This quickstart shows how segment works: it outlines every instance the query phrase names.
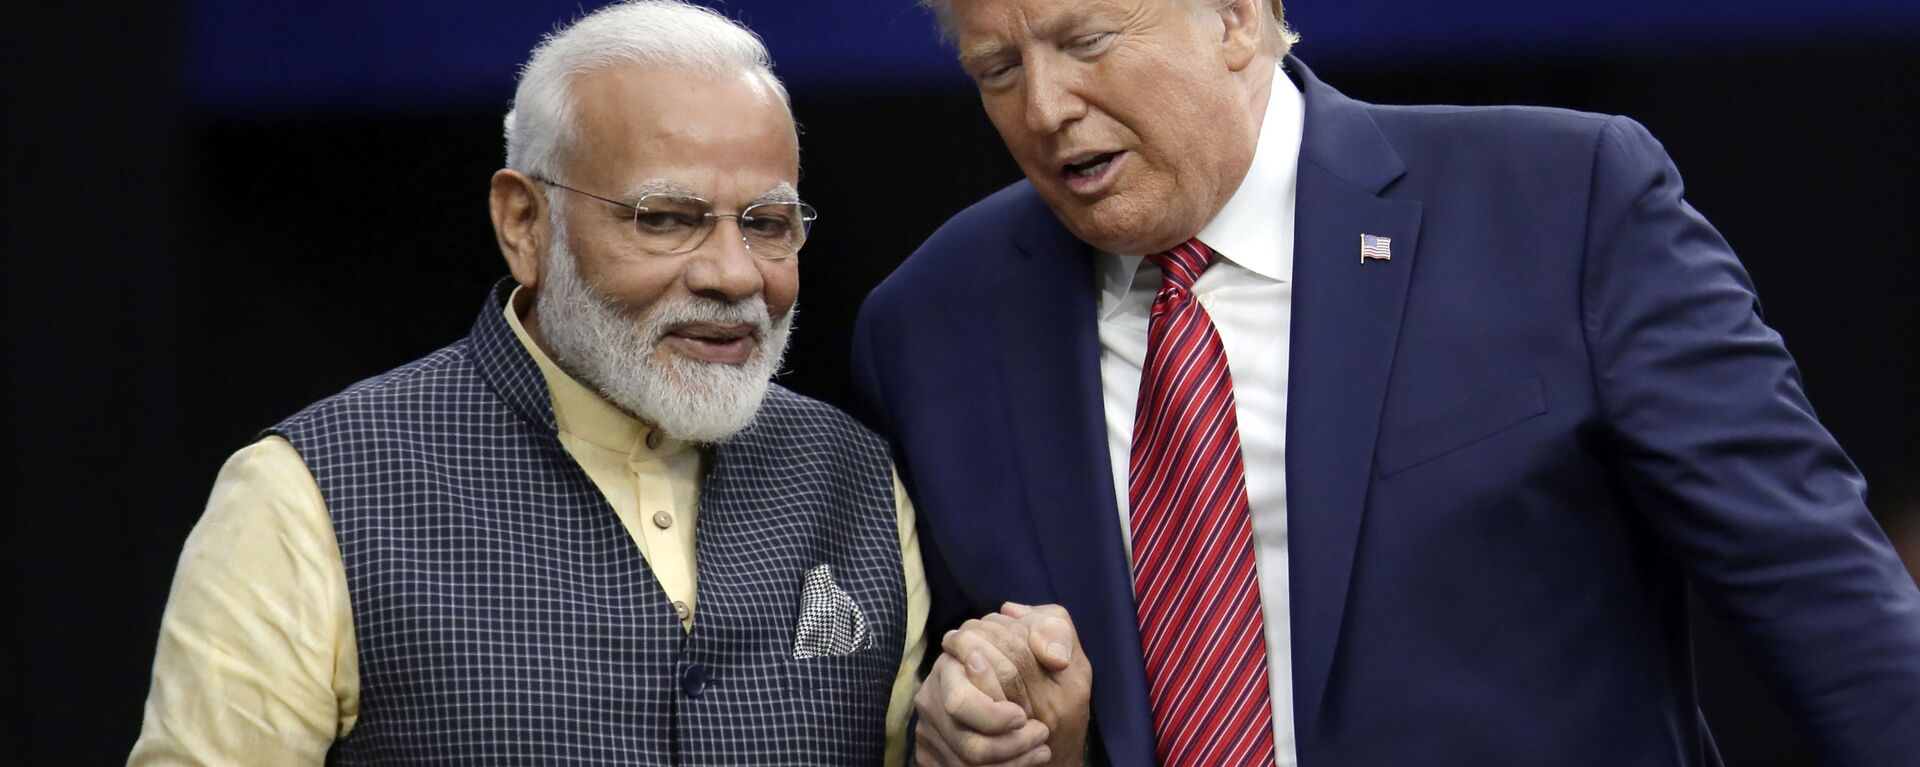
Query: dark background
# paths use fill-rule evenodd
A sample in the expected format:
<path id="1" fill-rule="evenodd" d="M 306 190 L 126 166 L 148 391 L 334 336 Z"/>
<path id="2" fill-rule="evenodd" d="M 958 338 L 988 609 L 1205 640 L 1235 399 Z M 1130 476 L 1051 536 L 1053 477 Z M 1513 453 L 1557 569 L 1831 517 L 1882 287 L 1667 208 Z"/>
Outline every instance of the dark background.
<path id="1" fill-rule="evenodd" d="M 11 11 L 0 32 L 4 69 L 0 246 L 4 248 L 5 461 L 0 483 L 6 598 L 0 683 L 9 704 L 6 764 L 109 764 L 123 760 L 137 733 L 157 624 L 176 556 L 223 458 L 262 428 L 316 399 L 445 344 L 465 333 L 489 284 L 504 273 L 484 210 L 487 176 L 501 164 L 500 124 L 518 64 L 541 33 L 578 12 L 573 2 L 527 2 L 496 10 L 443 0 L 286 5 L 204 0 L 108 6 L 40 3 Z M 1297 0 L 1289 13 L 1307 41 L 1298 49 L 1322 78 L 1358 98 L 1382 102 L 1531 103 L 1634 115 L 1664 141 L 1690 183 L 1690 200 L 1721 228 L 1751 269 L 1770 320 L 1797 354 L 1813 403 L 1871 480 L 1875 510 L 1896 529 L 1920 511 L 1913 475 L 1920 466 L 1920 357 L 1915 340 L 1919 205 L 1907 185 L 1920 164 L 1920 3 L 1909 0 L 1618 2 L 1572 6 L 1516 0 Z M 905 0 L 740 0 L 721 7 L 767 37 L 803 124 L 804 194 L 825 213 L 802 261 L 803 311 L 785 384 L 832 401 L 849 402 L 843 345 L 860 298 L 950 213 L 1018 176 L 924 15 Z M 1809 765 L 1798 737 L 1709 617 L 1698 641 L 1708 713 L 1730 765 Z"/>

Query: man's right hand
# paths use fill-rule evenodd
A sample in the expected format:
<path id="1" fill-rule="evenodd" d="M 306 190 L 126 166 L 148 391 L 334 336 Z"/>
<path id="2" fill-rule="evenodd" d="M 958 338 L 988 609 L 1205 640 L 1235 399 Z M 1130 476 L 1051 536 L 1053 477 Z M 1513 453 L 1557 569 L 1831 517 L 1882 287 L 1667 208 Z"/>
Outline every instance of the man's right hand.
<path id="1" fill-rule="evenodd" d="M 942 652 L 915 700 L 920 722 L 916 729 L 917 762 L 922 765 L 1078 765 L 1083 760 L 1092 676 L 1069 615 L 1059 606 L 1030 607 L 1009 603 L 1000 612 L 970 621 L 942 639 Z"/>

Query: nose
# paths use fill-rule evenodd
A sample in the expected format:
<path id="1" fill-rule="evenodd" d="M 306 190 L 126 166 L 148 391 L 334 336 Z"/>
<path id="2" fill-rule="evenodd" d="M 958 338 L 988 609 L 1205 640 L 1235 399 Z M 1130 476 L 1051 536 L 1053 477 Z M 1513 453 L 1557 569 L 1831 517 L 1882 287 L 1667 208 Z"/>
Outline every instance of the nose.
<path id="1" fill-rule="evenodd" d="M 715 221 L 714 229 L 700 246 L 690 253 L 684 276 L 689 291 L 695 294 L 732 303 L 760 294 L 764 288 L 764 279 L 760 270 L 760 260 L 751 254 L 737 219 L 732 216 Z"/>
<path id="2" fill-rule="evenodd" d="M 1043 134 L 1052 134 L 1086 114 L 1086 103 L 1077 94 L 1073 71 L 1070 65 L 1057 64 L 1042 57 L 1036 57 L 1024 65 L 1026 100 L 1026 120 L 1029 130 Z"/>

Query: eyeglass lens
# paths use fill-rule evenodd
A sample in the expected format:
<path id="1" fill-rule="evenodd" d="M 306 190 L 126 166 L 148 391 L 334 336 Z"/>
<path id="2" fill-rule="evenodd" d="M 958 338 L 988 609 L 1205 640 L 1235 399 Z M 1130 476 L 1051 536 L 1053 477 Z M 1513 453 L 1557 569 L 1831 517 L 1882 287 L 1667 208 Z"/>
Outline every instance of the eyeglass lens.
<path id="1" fill-rule="evenodd" d="M 698 247 L 715 226 L 718 218 L 736 218 L 749 250 L 763 257 L 782 257 L 794 254 L 804 243 L 812 216 L 812 210 L 800 202 L 768 202 L 751 205 L 737 215 L 713 213 L 710 205 L 703 200 L 671 195 L 648 195 L 637 202 L 633 226 L 644 247 L 663 253 L 679 253 Z"/>

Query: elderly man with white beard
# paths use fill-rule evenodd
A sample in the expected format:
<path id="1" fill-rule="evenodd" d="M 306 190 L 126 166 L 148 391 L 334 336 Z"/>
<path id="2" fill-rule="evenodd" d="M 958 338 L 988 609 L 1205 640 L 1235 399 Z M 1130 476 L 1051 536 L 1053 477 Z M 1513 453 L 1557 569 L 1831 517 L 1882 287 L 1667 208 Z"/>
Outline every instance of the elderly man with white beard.
<path id="1" fill-rule="evenodd" d="M 708 10 L 672 0 L 640 0 L 602 9 L 548 38 L 532 53 L 506 120 L 507 166 L 492 177 L 489 212 L 512 278 L 493 289 L 466 339 L 306 408 L 234 455 L 218 476 L 206 513 L 185 546 L 162 627 L 149 702 L 131 764 L 899 764 L 923 641 L 927 595 L 909 507 L 882 441 L 835 409 L 773 385 L 795 309 L 798 255 L 815 213 L 798 197 L 798 140 L 783 90 L 753 34 Z"/>

